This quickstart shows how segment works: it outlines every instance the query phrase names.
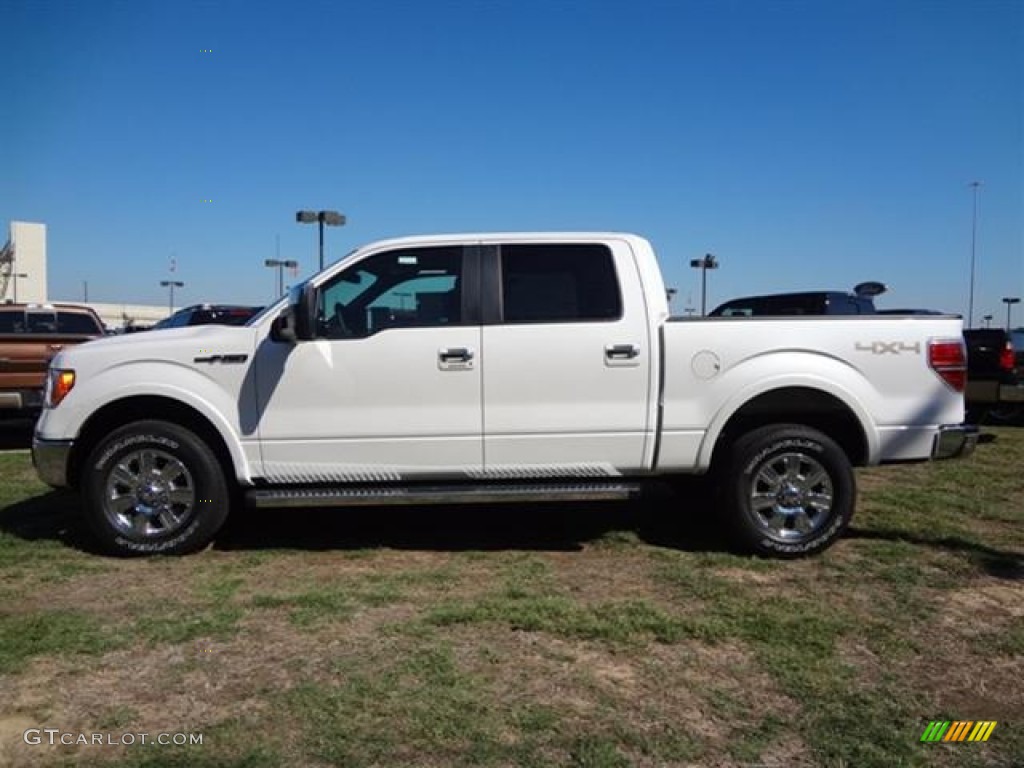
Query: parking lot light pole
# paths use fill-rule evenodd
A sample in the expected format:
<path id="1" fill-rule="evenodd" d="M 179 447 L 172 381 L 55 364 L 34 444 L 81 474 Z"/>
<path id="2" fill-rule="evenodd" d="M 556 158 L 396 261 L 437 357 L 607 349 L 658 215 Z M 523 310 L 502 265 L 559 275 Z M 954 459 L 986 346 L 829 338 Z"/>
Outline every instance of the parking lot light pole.
<path id="1" fill-rule="evenodd" d="M 174 291 L 175 287 L 181 288 L 185 285 L 182 281 L 174 280 L 160 280 L 160 286 L 169 288 L 169 314 L 173 314 L 174 300 Z"/>
<path id="2" fill-rule="evenodd" d="M 1018 303 L 1021 301 L 1020 297 L 1003 297 L 1002 300 L 1007 306 L 1006 323 L 1006 329 L 1008 333 L 1011 329 L 1011 306 Z"/>
<path id="3" fill-rule="evenodd" d="M 317 222 L 319 225 L 319 268 L 322 272 L 324 265 L 324 226 L 343 226 L 346 222 L 346 217 L 335 211 L 323 210 L 319 211 L 301 210 L 296 213 L 296 221 L 300 223 L 310 223 Z"/>
<path id="4" fill-rule="evenodd" d="M 978 190 L 982 183 L 979 181 L 973 181 L 968 185 L 972 190 L 973 203 L 972 208 L 971 240 L 970 259 L 969 292 L 968 314 L 967 321 L 967 328 L 973 327 L 973 315 L 975 284 L 976 258 L 977 225 L 978 213 Z"/>
<path id="5" fill-rule="evenodd" d="M 294 269 L 298 269 L 298 262 L 295 260 L 265 259 L 265 266 L 271 268 L 277 268 L 277 293 L 275 298 L 282 296 L 284 292 L 283 285 L 283 271 L 285 268 Z"/>
<path id="6" fill-rule="evenodd" d="M 701 316 L 706 316 L 706 300 L 707 270 L 712 269 L 717 269 L 719 265 L 715 257 L 710 253 L 705 255 L 702 259 L 694 259 L 690 261 L 690 266 L 701 270 L 701 278 L 702 282 L 701 295 Z"/>

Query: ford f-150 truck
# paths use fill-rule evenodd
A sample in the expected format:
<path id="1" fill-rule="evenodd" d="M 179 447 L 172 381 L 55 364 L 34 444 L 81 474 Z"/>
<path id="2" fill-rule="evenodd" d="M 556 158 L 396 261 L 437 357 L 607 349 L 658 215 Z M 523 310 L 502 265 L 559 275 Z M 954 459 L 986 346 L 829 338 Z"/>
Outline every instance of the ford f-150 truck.
<path id="1" fill-rule="evenodd" d="M 965 353 L 959 317 L 670 318 L 663 281 L 650 243 L 628 234 L 489 234 L 405 238 L 369 244 L 297 286 L 242 327 L 181 328 L 102 340 L 58 354 L 50 366 L 45 407 L 34 436 L 33 454 L 38 473 L 49 485 L 80 487 L 84 512 L 100 542 L 114 554 L 190 552 L 210 543 L 233 506 L 324 506 L 628 498 L 652 480 L 711 472 L 719 495 L 713 512 L 730 523 L 738 546 L 763 555 L 794 556 L 820 551 L 839 538 L 855 511 L 855 466 L 956 457 L 973 449 L 977 429 L 964 424 Z"/>

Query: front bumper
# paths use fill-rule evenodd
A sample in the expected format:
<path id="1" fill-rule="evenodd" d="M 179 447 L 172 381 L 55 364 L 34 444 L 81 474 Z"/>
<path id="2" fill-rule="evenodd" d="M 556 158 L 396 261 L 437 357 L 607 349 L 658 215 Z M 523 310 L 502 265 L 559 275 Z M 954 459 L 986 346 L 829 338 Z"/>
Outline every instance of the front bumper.
<path id="1" fill-rule="evenodd" d="M 37 411 L 41 409 L 43 404 L 43 389 L 18 389 L 16 390 L 6 390 L 0 393 L 0 410 L 7 411 Z"/>
<path id="2" fill-rule="evenodd" d="M 41 438 L 36 435 L 33 439 L 32 446 L 32 458 L 37 474 L 43 482 L 55 488 L 65 487 L 69 485 L 68 476 L 69 460 L 74 440 L 49 440 Z"/>
<path id="3" fill-rule="evenodd" d="M 939 431 L 934 440 L 932 452 L 932 459 L 940 459 L 963 458 L 973 453 L 978 441 L 979 431 L 977 425 L 961 424 L 940 426 Z"/>

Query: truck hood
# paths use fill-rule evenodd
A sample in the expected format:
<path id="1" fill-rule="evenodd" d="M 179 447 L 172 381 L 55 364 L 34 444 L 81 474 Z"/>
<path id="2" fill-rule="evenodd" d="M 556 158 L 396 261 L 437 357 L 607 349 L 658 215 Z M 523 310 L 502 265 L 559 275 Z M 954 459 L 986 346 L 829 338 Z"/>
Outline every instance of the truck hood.
<path id="1" fill-rule="evenodd" d="M 52 367 L 91 370 L 114 367 L 122 363 L 147 361 L 180 363 L 191 366 L 197 357 L 216 355 L 252 355 L 256 329 L 245 326 L 206 325 L 144 332 L 103 338 L 89 343 L 61 351 L 52 361 Z"/>

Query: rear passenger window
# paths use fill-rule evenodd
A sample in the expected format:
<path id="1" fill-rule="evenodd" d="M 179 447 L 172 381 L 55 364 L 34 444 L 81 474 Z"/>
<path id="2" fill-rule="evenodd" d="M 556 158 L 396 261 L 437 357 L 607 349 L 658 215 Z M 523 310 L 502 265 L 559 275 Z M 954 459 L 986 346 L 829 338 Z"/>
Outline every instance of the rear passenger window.
<path id="1" fill-rule="evenodd" d="M 93 318 L 89 315 L 78 313 L 58 312 L 58 325 L 57 329 L 59 333 L 72 334 L 94 335 L 101 332 Z"/>
<path id="2" fill-rule="evenodd" d="M 57 320 L 56 313 L 52 312 L 27 312 L 26 317 L 28 332 L 38 334 L 55 334 L 57 331 Z"/>
<path id="3" fill-rule="evenodd" d="M 542 244 L 538 245 L 504 245 L 501 250 L 501 269 L 504 322 L 510 324 L 617 320 L 622 314 L 620 293 L 611 252 L 606 246 L 598 244 Z"/>

